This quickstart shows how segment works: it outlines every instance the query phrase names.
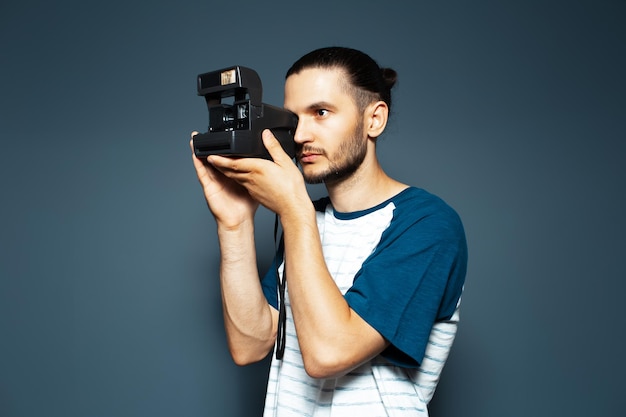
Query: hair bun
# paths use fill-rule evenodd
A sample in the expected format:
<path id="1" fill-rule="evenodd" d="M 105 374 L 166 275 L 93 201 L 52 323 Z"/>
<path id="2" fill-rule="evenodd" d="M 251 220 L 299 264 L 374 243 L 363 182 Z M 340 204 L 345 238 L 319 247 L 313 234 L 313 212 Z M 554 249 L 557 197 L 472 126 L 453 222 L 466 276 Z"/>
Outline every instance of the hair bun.
<path id="1" fill-rule="evenodd" d="M 395 84 L 397 80 L 397 72 L 391 68 L 381 68 L 380 71 L 383 81 L 388 89 L 391 89 Z"/>

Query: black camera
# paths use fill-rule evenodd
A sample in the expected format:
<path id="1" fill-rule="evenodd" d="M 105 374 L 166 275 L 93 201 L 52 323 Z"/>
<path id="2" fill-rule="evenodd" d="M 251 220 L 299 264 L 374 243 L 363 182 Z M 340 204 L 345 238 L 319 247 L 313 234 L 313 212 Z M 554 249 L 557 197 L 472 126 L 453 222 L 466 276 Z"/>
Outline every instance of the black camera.
<path id="1" fill-rule="evenodd" d="M 198 96 L 204 96 L 208 107 L 209 117 L 208 132 L 196 134 L 193 138 L 194 153 L 198 157 L 205 157 L 212 154 L 243 157 L 255 157 L 272 159 L 263 144 L 261 136 L 264 129 L 270 129 L 290 158 L 295 158 L 295 143 L 293 138 L 298 120 L 296 114 L 281 108 L 262 103 L 262 86 L 260 78 L 254 70 L 239 65 L 227 68 L 198 75 L 197 80 Z"/>

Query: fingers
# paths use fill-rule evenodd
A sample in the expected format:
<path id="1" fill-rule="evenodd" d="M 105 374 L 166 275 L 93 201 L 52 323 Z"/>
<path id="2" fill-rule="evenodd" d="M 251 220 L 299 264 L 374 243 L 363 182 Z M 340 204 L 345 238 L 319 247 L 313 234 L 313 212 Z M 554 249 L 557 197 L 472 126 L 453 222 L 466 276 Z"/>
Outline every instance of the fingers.
<path id="1" fill-rule="evenodd" d="M 250 175 L 256 173 L 266 173 L 270 170 L 272 166 L 288 167 L 292 160 L 285 152 L 279 142 L 269 129 L 265 129 L 262 133 L 263 143 L 274 162 L 261 158 L 237 157 L 214 154 L 207 156 L 206 161 L 209 166 L 217 170 L 227 177 L 230 178 L 243 185 L 251 179 Z M 193 137 L 195 131 L 192 135 L 191 145 L 193 151 Z"/>
<path id="2" fill-rule="evenodd" d="M 193 140 L 194 136 L 198 134 L 200 132 L 194 131 L 192 131 L 190 135 L 190 144 L 192 151 L 193 149 Z"/>
<path id="3" fill-rule="evenodd" d="M 216 155 L 209 155 L 207 159 L 208 163 L 228 177 L 236 179 L 240 177 L 243 174 L 249 173 L 255 170 L 255 164 L 259 161 L 255 158 L 245 158 L 227 157 Z"/>
<path id="4" fill-rule="evenodd" d="M 197 157 L 195 154 L 195 148 L 194 150 L 193 140 L 194 136 L 198 134 L 197 130 L 191 133 L 191 138 L 189 143 L 192 155 L 192 160 L 198 179 L 203 187 L 216 180 L 215 179 L 217 172 L 213 167 L 206 163 L 206 159 Z"/>

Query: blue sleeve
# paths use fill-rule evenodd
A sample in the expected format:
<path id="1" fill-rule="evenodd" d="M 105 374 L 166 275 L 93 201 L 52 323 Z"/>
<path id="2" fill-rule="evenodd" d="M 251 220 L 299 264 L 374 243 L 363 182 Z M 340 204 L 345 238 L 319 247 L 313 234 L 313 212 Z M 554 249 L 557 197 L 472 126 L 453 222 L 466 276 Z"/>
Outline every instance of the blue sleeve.
<path id="1" fill-rule="evenodd" d="M 262 289 L 266 299 L 271 306 L 278 310 L 278 286 L 277 275 L 278 267 L 282 264 L 284 249 L 281 238 L 281 242 L 270 267 L 262 279 L 261 282 Z"/>
<path id="2" fill-rule="evenodd" d="M 273 307 L 278 310 L 278 293 L 277 289 L 276 266 L 276 256 L 270 268 L 265 275 L 261 281 L 263 292 L 269 304 Z"/>
<path id="3" fill-rule="evenodd" d="M 398 204 L 391 224 L 384 232 L 376 249 L 365 262 L 345 296 L 352 309 L 386 338 L 391 345 L 382 355 L 399 366 L 416 367 L 422 362 L 432 326 L 437 321 L 449 319 L 454 312 L 463 289 L 467 260 L 467 248 L 463 227 L 457 214 L 444 203 L 435 198 L 418 204 Z"/>

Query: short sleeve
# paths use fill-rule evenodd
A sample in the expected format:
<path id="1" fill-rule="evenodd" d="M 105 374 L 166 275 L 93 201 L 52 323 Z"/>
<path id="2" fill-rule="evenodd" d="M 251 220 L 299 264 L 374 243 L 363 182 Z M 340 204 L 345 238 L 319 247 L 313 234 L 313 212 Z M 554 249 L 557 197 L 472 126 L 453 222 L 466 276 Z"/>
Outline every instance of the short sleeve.
<path id="1" fill-rule="evenodd" d="M 382 355 L 399 366 L 418 367 L 422 361 L 432 327 L 435 322 L 449 319 L 454 313 L 463 289 L 467 260 L 467 249 L 464 231 L 460 219 L 454 210 L 435 197 L 427 202 L 422 201 L 416 206 L 409 201 L 398 205 L 395 210 L 393 220 L 383 234 L 377 247 L 362 265 L 345 297 L 352 309 L 387 339 L 391 345 Z"/>
<path id="2" fill-rule="evenodd" d="M 270 305 L 278 310 L 279 307 L 278 302 L 278 275 L 279 268 L 283 262 L 283 252 L 284 250 L 281 238 L 281 243 L 268 270 L 262 279 L 261 284 L 264 295 Z"/>

